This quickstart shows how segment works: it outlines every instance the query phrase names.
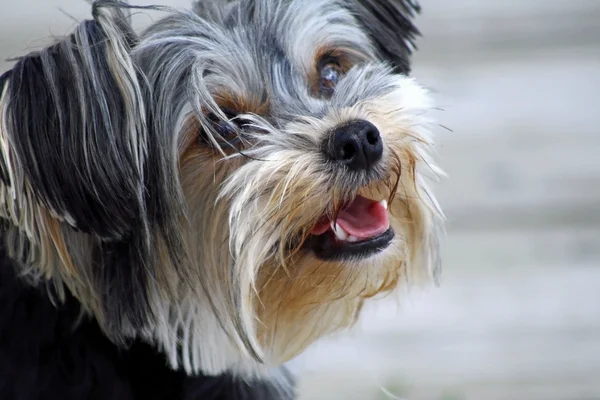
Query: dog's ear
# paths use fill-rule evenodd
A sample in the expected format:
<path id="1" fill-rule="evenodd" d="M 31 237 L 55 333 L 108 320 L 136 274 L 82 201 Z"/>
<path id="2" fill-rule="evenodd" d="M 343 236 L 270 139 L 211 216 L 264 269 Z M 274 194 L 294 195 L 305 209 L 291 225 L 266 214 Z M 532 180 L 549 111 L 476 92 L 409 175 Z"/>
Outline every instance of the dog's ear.
<path id="1" fill-rule="evenodd" d="M 416 48 L 414 42 L 419 33 L 413 22 L 415 15 L 420 12 L 420 6 L 416 0 L 345 0 L 348 6 L 376 46 L 378 52 L 381 57 L 391 63 L 396 72 L 406 74 L 410 73 L 410 59 L 412 51 Z"/>
<path id="2" fill-rule="evenodd" d="M 128 234 L 134 221 L 139 220 L 144 210 L 143 191 L 143 171 L 146 158 L 146 132 L 143 97 L 136 70 L 129 56 L 135 38 L 122 14 L 117 10 L 104 12 L 97 3 L 94 9 L 95 19 L 81 23 L 73 34 L 50 47 L 21 58 L 12 69 L 3 76 L 2 83 L 0 139 L 1 143 L 0 174 L 3 184 L 10 188 L 15 200 L 23 199 L 20 209 L 26 208 L 29 201 L 38 202 L 54 216 L 67 222 L 79 230 L 107 239 L 118 239 Z"/>
<path id="3" fill-rule="evenodd" d="M 85 294 L 108 331 L 117 337 L 123 329 L 142 326 L 148 320 L 149 288 L 156 280 L 154 268 L 158 261 L 156 232 L 177 220 L 168 213 L 169 195 L 165 194 L 169 185 L 163 165 L 171 166 L 166 157 L 172 147 L 150 140 L 146 110 L 149 94 L 142 75 L 130 57 L 137 40 L 124 11 L 126 4 L 114 1 L 95 1 L 93 7 L 93 19 L 81 23 L 72 34 L 49 47 L 22 57 L 0 80 L 0 217 L 10 223 L 14 237 L 27 243 L 9 243 L 9 250 L 16 252 L 27 249 L 28 255 L 10 254 L 15 258 L 31 264 L 52 281 L 79 285 L 91 293 Z M 52 267 L 53 255 L 58 253 L 62 268 Z M 166 233 L 162 236 L 163 244 L 176 236 Z M 76 256 L 82 252 L 92 256 L 93 260 Z M 70 225 L 76 233 L 68 231 Z M 74 234 L 82 238 L 75 241 Z"/>

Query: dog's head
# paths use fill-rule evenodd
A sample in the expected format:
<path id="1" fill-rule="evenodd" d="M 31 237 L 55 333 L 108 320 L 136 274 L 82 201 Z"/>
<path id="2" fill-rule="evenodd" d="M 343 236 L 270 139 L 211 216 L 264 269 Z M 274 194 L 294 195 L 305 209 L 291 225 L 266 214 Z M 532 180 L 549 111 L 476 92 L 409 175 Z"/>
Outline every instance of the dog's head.
<path id="1" fill-rule="evenodd" d="M 439 172 L 428 157 L 432 144 L 425 115 L 431 107 L 426 91 L 407 75 L 415 34 L 412 18 L 417 8 L 410 0 L 243 0 L 229 2 L 199 1 L 190 13 L 175 12 L 153 25 L 138 38 L 131 29 L 121 4 L 105 1 L 94 4 L 94 19 L 81 24 L 73 34 L 51 47 L 24 57 L 2 78 L 0 108 L 0 207 L 7 250 L 23 264 L 23 271 L 33 282 L 50 284 L 53 295 L 73 294 L 115 342 L 137 337 L 157 344 L 167 355 L 173 366 L 213 373 L 229 370 L 244 373 L 291 359 L 319 337 L 354 323 L 365 299 L 391 291 L 401 283 L 433 278 L 438 270 L 437 243 L 439 210 L 423 179 Z"/>

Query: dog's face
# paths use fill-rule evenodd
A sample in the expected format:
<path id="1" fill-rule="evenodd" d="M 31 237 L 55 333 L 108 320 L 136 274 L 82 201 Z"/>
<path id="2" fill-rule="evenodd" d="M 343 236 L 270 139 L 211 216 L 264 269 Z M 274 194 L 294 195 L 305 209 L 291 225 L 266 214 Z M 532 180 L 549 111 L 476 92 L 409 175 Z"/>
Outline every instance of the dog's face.
<path id="1" fill-rule="evenodd" d="M 402 282 L 420 281 L 436 274 L 438 209 L 424 182 L 424 174 L 438 172 L 427 156 L 432 144 L 424 115 L 431 107 L 426 91 L 407 75 L 414 30 L 410 21 L 414 6 L 404 1 L 334 0 L 248 1 L 198 2 L 194 14 L 176 14 L 155 24 L 137 42 L 118 11 L 95 8 L 96 24 L 81 29 L 72 40 L 78 44 L 109 39 L 99 54 L 74 51 L 71 43 L 23 61 L 5 78 L 2 102 L 3 216 L 11 222 L 6 235 L 11 252 L 38 275 L 52 280 L 59 291 L 65 284 L 114 338 L 140 336 L 161 346 L 174 366 L 214 373 L 228 369 L 240 372 L 255 371 L 258 365 L 276 365 L 293 358 L 317 338 L 354 323 L 365 300 L 396 288 Z M 59 147 L 56 156 L 41 156 L 50 144 L 33 137 L 35 127 L 24 122 L 36 105 L 49 115 L 58 140 L 76 143 L 71 166 L 67 147 Z M 15 86 L 43 85 L 56 107 L 19 103 Z M 58 86 L 62 78 L 56 70 L 64 61 L 72 65 L 77 96 Z M 82 140 L 108 140 L 110 145 L 80 145 Z M 106 66 L 107 78 L 94 75 L 98 66 Z M 83 98 L 94 91 L 103 93 L 97 100 Z M 67 188 L 84 195 L 69 197 Z M 97 132 L 109 129 L 111 134 L 104 137 Z M 85 133 L 79 138 L 75 125 Z"/>

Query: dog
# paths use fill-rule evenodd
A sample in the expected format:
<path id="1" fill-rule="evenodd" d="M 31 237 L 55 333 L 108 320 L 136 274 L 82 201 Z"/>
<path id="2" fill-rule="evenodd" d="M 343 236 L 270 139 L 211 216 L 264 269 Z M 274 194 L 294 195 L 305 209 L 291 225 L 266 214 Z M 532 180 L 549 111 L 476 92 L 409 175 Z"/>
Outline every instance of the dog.
<path id="1" fill-rule="evenodd" d="M 428 112 L 434 108 L 427 90 L 408 75 L 417 32 L 414 21 L 420 7 L 411 0 L 199 0 L 189 11 L 129 5 L 118 1 L 94 1 L 91 19 L 81 22 L 70 35 L 41 50 L 22 56 L 0 79 L 0 209 L 1 228 L 0 399 L 294 399 L 293 379 L 284 365 L 319 338 L 354 325 L 365 302 L 404 287 L 437 279 L 439 268 L 438 240 L 443 224 L 443 215 L 428 185 L 443 173 L 433 162 L 434 144 Z M 132 27 L 131 14 L 140 10 L 159 10 L 163 15 L 139 35 Z"/>

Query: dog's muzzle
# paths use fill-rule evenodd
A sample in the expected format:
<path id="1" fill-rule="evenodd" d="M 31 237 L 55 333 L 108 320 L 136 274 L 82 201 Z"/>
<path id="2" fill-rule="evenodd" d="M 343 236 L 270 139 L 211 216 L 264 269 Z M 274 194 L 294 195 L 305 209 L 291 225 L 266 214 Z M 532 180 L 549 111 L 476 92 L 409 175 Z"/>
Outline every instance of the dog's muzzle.
<path id="1" fill-rule="evenodd" d="M 390 244 L 394 237 L 394 231 L 390 228 L 390 224 L 386 200 L 374 200 L 358 195 L 350 202 L 344 205 L 334 218 L 324 215 L 316 224 L 312 230 L 306 242 L 306 246 L 319 258 L 326 260 L 356 259 L 368 257 L 383 250 Z M 335 128 L 326 140 L 325 152 L 330 161 L 335 163 L 351 172 L 368 173 L 372 171 L 382 159 L 383 151 L 383 144 L 378 128 L 369 121 L 358 119 Z"/>

